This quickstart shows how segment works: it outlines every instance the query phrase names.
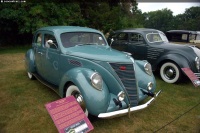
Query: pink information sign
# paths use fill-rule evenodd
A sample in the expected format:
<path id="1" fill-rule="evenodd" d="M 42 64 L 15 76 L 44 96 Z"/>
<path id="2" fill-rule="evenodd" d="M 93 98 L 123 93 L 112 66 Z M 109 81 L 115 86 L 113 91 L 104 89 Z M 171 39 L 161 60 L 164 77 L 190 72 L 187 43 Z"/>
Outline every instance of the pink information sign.
<path id="1" fill-rule="evenodd" d="M 196 76 L 191 70 L 190 68 L 182 68 L 182 69 L 192 82 L 196 88 L 197 87 L 200 86 L 200 81 Z"/>
<path id="2" fill-rule="evenodd" d="M 86 133 L 94 129 L 94 128 L 87 117 L 84 113 L 83 111 L 76 100 L 73 96 L 70 96 L 65 98 L 46 104 L 45 106 L 54 122 L 59 132 L 60 133 Z"/>

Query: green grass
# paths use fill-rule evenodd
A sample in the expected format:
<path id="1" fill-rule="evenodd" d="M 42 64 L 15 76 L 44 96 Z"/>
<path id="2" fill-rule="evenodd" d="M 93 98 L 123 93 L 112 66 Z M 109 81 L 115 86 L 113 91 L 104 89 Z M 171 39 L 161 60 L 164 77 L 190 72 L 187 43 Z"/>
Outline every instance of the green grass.
<path id="1" fill-rule="evenodd" d="M 2 52 L 0 50 L 0 74 L 1 72 L 0 81 L 0 133 L 9 133 L 13 132 L 26 133 L 56 133 L 57 130 L 44 105 L 49 102 L 59 99 L 59 96 L 50 89 L 42 84 L 36 80 L 28 80 L 26 72 L 24 66 L 24 54 L 27 48 L 21 48 L 19 49 L 6 49 Z M 157 83 L 157 91 L 162 88 L 163 92 L 159 96 L 154 103 L 147 108 L 143 110 L 132 113 L 130 117 L 126 116 L 110 119 L 98 119 L 92 122 L 94 128 L 93 133 L 114 133 L 118 132 L 129 133 L 140 132 L 145 133 L 158 131 L 159 132 L 194 133 L 200 133 L 200 104 L 186 114 L 183 114 L 192 108 L 200 102 L 200 87 L 195 88 L 190 81 L 185 81 L 179 84 L 168 84 L 164 82 L 158 77 L 156 77 Z M 178 119 L 161 129 L 160 128 L 172 121 L 177 117 Z M 178 118 L 181 114 L 184 116 Z"/>

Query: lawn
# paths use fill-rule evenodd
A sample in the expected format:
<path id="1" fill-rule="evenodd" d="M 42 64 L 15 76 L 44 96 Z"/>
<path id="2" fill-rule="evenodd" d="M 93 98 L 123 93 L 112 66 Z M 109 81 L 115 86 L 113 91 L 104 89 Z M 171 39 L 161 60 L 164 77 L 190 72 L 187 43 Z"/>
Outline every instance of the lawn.
<path id="1" fill-rule="evenodd" d="M 28 79 L 24 66 L 24 54 L 27 48 L 14 49 L 8 50 L 9 49 L 0 50 L 0 101 L 0 133 L 10 133 L 14 132 L 23 133 L 56 133 L 57 130 L 44 105 L 49 102 L 59 99 L 59 96 L 50 89 L 36 80 L 32 81 Z M 168 84 L 164 82 L 156 75 L 157 85 L 157 91 L 162 88 L 162 92 L 153 104 L 145 109 L 131 114 L 130 117 L 126 116 L 110 119 L 97 119 L 92 122 L 94 129 L 91 133 L 112 133 L 121 132 L 125 133 L 144 132 L 172 132 L 181 133 L 185 132 L 190 133 L 200 133 L 200 87 L 195 88 L 190 81 L 185 81 L 179 84 Z"/>

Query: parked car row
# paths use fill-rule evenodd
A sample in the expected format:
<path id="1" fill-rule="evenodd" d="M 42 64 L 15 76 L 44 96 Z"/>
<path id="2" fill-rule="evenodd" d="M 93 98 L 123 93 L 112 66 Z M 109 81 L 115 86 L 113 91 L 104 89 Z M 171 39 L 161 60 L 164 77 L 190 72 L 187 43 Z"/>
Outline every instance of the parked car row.
<path id="1" fill-rule="evenodd" d="M 108 37 L 108 41 L 111 47 L 118 50 L 127 52 L 131 53 L 133 58 L 141 60 L 147 60 L 152 66 L 152 70 L 155 71 L 159 71 L 161 77 L 165 82 L 170 83 L 174 83 L 179 82 L 184 75 L 185 75 L 181 68 L 190 68 L 199 79 L 200 77 L 200 51 L 197 47 L 189 45 L 181 45 L 170 43 L 169 42 L 165 34 L 162 32 L 158 30 L 152 29 L 126 29 L 122 30 L 118 30 L 114 32 Z"/>
<path id="2" fill-rule="evenodd" d="M 156 97 L 161 93 L 160 89 L 156 94 L 156 82 L 152 71 L 158 70 L 163 80 L 168 83 L 175 83 L 179 81 L 184 74 L 180 68 L 189 68 L 194 72 L 196 76 L 200 77 L 200 64 L 199 49 L 193 46 L 187 46 L 171 44 L 169 43 L 167 38 L 163 32 L 152 29 L 131 29 L 117 30 L 106 39 L 100 31 L 93 29 L 84 27 L 72 26 L 51 26 L 38 29 L 34 35 L 32 43 L 32 48 L 27 51 L 25 55 L 25 65 L 28 76 L 31 80 L 36 78 L 42 83 L 51 88 L 61 97 L 66 97 L 72 95 L 75 97 L 86 115 L 90 114 L 102 118 L 110 118 L 119 116 L 148 107 Z M 145 103 L 141 104 L 142 101 L 148 97 L 153 97 Z"/>
<path id="3" fill-rule="evenodd" d="M 180 42 L 184 43 L 199 44 L 200 44 L 200 32 L 196 31 L 182 30 L 169 30 L 171 31 L 167 31 L 166 34 L 167 37 L 170 42 L 175 42 L 176 44 L 176 42 L 180 43 Z"/>
<path id="4" fill-rule="evenodd" d="M 28 50 L 25 56 L 25 62 L 26 70 L 30 79 L 36 78 L 43 83 L 57 92 L 62 97 L 66 97 L 72 95 L 76 98 L 86 115 L 90 114 L 102 118 L 110 118 L 122 115 L 148 107 L 153 100 L 162 92 L 155 93 L 156 86 L 156 82 L 151 68 L 151 64 L 144 60 L 136 60 L 127 53 L 125 53 L 112 49 L 108 44 L 103 34 L 99 31 L 90 28 L 69 26 L 54 26 L 52 27 L 45 27 L 38 30 L 34 33 L 32 48 Z M 141 105 L 141 101 L 148 97 L 153 97 L 148 101 Z"/>

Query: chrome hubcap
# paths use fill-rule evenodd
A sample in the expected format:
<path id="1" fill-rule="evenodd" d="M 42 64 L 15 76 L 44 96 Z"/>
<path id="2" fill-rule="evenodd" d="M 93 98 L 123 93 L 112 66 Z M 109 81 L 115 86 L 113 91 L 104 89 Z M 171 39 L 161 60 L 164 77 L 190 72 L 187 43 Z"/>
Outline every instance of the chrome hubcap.
<path id="1" fill-rule="evenodd" d="M 176 72 L 174 68 L 172 67 L 166 67 L 164 70 L 165 77 L 170 80 L 174 79 L 176 75 Z"/>
<path id="2" fill-rule="evenodd" d="M 82 96 L 78 91 L 74 91 L 73 93 L 72 91 L 72 94 L 76 99 L 79 104 L 84 112 L 86 111 L 86 108 L 85 103 Z"/>

